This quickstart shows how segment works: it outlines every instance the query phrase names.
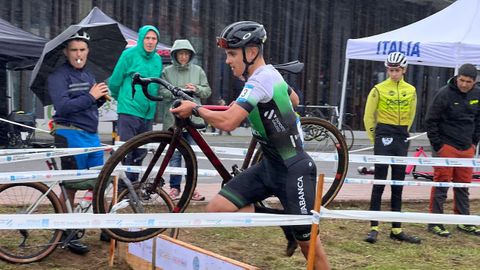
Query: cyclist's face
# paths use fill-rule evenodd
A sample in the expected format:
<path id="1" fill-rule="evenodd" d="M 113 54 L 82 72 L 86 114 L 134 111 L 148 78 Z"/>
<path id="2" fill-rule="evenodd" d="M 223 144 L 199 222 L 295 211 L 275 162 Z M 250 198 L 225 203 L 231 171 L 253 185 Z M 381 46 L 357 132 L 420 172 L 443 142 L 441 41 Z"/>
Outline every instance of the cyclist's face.
<path id="1" fill-rule="evenodd" d="M 405 74 L 406 70 L 405 68 L 397 67 L 388 67 L 387 70 L 388 75 L 392 80 L 396 82 L 400 81 L 404 74 Z"/>
<path id="2" fill-rule="evenodd" d="M 460 91 L 464 93 L 466 93 L 470 91 L 473 88 L 475 81 L 473 78 L 467 76 L 459 75 L 457 78 L 457 86 Z"/>
<path id="3" fill-rule="evenodd" d="M 226 57 L 226 62 L 230 67 L 235 77 L 241 77 L 245 68 L 245 64 L 243 62 L 243 58 L 242 49 L 238 48 L 236 49 L 225 49 Z"/>
<path id="4" fill-rule="evenodd" d="M 149 53 L 154 51 L 156 47 L 158 40 L 156 33 L 154 31 L 150 30 L 151 31 L 148 31 L 145 37 L 143 42 L 145 51 Z"/>
<path id="5" fill-rule="evenodd" d="M 81 69 L 85 66 L 89 52 L 87 43 L 85 41 L 77 40 L 73 40 L 68 43 L 67 48 L 64 49 L 64 53 L 68 61 L 73 67 L 77 69 Z"/>

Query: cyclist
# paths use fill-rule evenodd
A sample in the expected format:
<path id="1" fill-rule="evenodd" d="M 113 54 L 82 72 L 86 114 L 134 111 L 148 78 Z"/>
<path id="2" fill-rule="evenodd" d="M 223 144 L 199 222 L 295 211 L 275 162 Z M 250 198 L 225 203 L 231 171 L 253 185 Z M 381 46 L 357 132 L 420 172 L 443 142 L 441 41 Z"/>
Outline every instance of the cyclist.
<path id="1" fill-rule="evenodd" d="M 389 77 L 384 81 L 374 86 L 371 90 L 368 96 L 364 116 L 364 121 L 365 129 L 371 142 L 374 144 L 374 155 L 401 156 L 407 156 L 409 143 L 406 139 L 409 137 L 409 130 L 414 120 L 416 109 L 416 88 L 406 82 L 403 77 L 406 72 L 407 66 L 407 60 L 404 54 L 399 52 L 394 52 L 389 54 L 384 64 Z M 395 240 L 418 244 L 422 241 L 416 237 L 410 236 L 403 232 L 401 226 L 401 222 L 393 222 L 390 237 Z M 370 204 L 370 211 L 380 211 L 381 207 L 381 199 L 385 186 L 383 185 L 373 185 Z M 395 185 L 391 185 L 391 211 L 401 211 L 403 186 Z M 404 180 L 405 176 L 405 165 L 391 165 L 392 180 Z M 388 164 L 375 164 L 374 179 L 386 179 L 388 172 Z M 379 229 L 378 225 L 378 221 L 371 221 L 371 228 L 365 240 L 370 243 L 376 243 Z"/>
<path id="2" fill-rule="evenodd" d="M 234 104 L 226 111 L 210 111 L 190 101 L 182 101 L 180 106 L 170 110 L 181 117 L 186 118 L 192 115 L 200 116 L 216 128 L 226 131 L 231 131 L 240 125 L 246 117 L 250 120 L 253 135 L 260 143 L 265 157 L 256 165 L 249 168 L 233 178 L 222 189 L 207 205 L 207 212 L 254 212 L 253 203 L 267 198 L 271 195 L 276 195 L 287 213 L 308 215 L 313 206 L 316 182 L 316 168 L 312 158 L 302 149 L 303 141 L 299 118 L 295 113 L 292 105 L 298 105 L 298 96 L 289 87 L 277 70 L 270 65 L 266 64 L 263 55 L 263 45 L 266 40 L 266 31 L 263 25 L 250 21 L 240 21 L 227 26 L 217 39 L 217 46 L 226 50 L 226 61 L 235 76 L 246 80 L 244 87 Z M 308 254 L 310 234 L 310 226 L 296 226 L 294 230 L 297 241 L 304 255 Z M 315 265 L 316 269 L 329 269 L 328 260 L 319 237 L 316 246 L 316 258 Z"/>

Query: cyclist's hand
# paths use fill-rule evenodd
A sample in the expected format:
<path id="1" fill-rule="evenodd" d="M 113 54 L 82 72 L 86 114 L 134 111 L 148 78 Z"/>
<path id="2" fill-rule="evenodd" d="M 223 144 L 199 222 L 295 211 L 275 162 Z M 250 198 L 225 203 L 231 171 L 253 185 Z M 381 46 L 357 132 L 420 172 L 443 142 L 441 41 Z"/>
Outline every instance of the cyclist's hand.
<path id="1" fill-rule="evenodd" d="M 191 116 L 192 114 L 192 110 L 197 104 L 193 102 L 185 100 L 182 100 L 180 106 L 173 108 L 170 109 L 170 112 L 177 115 L 182 118 L 187 118 Z"/>

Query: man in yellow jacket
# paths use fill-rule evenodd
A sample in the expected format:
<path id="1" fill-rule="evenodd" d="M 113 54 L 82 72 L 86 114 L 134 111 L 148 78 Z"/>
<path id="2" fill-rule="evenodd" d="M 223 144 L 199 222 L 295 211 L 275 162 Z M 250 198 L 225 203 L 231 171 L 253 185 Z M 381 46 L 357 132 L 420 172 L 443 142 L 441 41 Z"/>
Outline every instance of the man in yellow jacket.
<path id="1" fill-rule="evenodd" d="M 403 77 L 406 71 L 407 65 L 407 60 L 404 54 L 398 52 L 394 52 L 389 54 L 385 62 L 385 66 L 389 77 L 384 81 L 374 86 L 368 96 L 364 116 L 364 123 L 369 139 L 374 145 L 374 155 L 399 156 L 407 156 L 409 143 L 406 139 L 409 137 L 409 130 L 414 120 L 416 109 L 416 91 L 415 87 L 404 81 Z M 395 240 L 418 244 L 422 241 L 419 238 L 408 235 L 402 231 L 401 222 L 393 222 L 390 237 Z M 370 211 L 380 211 L 381 205 L 381 198 L 386 185 L 374 185 L 372 190 L 370 206 Z M 401 211 L 403 186 L 391 185 L 391 211 Z M 405 176 L 405 165 L 391 165 L 392 180 L 404 180 Z M 372 243 L 376 243 L 379 229 L 378 226 L 378 221 L 371 221 L 371 229 L 365 241 Z M 388 172 L 388 164 L 375 164 L 375 179 L 386 179 Z"/>

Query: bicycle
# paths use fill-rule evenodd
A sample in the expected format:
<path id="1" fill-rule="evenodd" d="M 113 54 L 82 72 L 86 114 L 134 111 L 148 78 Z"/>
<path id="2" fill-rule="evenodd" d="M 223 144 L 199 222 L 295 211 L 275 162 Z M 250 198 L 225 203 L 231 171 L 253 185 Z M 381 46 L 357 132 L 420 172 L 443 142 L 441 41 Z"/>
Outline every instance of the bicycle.
<path id="1" fill-rule="evenodd" d="M 327 105 L 308 105 L 304 106 L 300 105 L 299 111 L 302 111 L 304 116 L 318 117 L 327 120 L 334 125 L 338 127 L 339 114 L 337 106 Z M 347 144 L 349 151 L 353 146 L 355 141 L 354 134 L 352 128 L 348 125 L 343 122 L 340 130 Z M 345 119 L 353 118 L 356 114 L 348 113 L 344 114 Z M 323 113 L 326 109 L 328 113 Z"/>
<path id="2" fill-rule="evenodd" d="M 0 185 L 0 201 L 2 205 L 2 214 L 39 214 L 62 213 L 85 213 L 92 210 L 91 195 L 89 201 L 86 197 L 73 209 L 68 198 L 65 187 L 62 181 L 55 181 L 48 184 L 39 182 L 35 183 L 22 183 L 4 184 Z M 13 263 L 29 263 L 39 261 L 50 255 L 58 246 L 65 248 L 71 240 L 79 239 L 83 237 L 85 229 L 53 230 L 33 230 L 19 229 L 17 230 L 0 230 L 0 259 Z M 158 205 L 157 211 L 162 212 L 172 212 L 174 205 L 167 193 L 161 193 L 163 202 Z M 44 148 L 52 147 L 52 144 L 44 143 L 36 143 L 30 141 L 31 136 L 27 136 L 17 143 L 23 147 Z M 47 165 L 50 170 L 58 170 L 57 163 L 53 157 L 46 161 Z M 179 229 L 172 229 L 168 231 L 171 237 L 176 238 L 178 234 Z M 54 189 L 58 186 L 61 190 L 58 196 Z M 86 196 L 90 193 L 91 194 L 91 190 L 86 192 Z"/>
<path id="3" fill-rule="evenodd" d="M 128 172 L 121 172 L 120 177 L 125 186 L 119 198 L 128 198 L 128 204 L 118 211 L 124 213 L 143 213 L 147 212 L 156 213 L 156 207 L 149 198 L 163 192 L 167 173 L 178 174 L 184 173 L 186 179 L 182 188 L 183 192 L 179 200 L 176 204 L 173 212 L 178 213 L 185 211 L 189 203 L 197 184 L 198 170 L 197 157 L 191 146 L 182 138 L 182 131 L 187 130 L 199 148 L 205 155 L 222 179 L 222 186 L 230 180 L 237 173 L 258 161 L 261 157 L 261 151 L 255 151 L 257 143 L 255 139 L 251 140 L 241 167 L 234 165 L 231 172 L 228 171 L 196 128 L 200 128 L 187 119 L 181 119 L 175 116 L 175 123 L 171 131 L 152 131 L 137 135 L 118 148 L 102 168 L 94 192 L 93 204 L 95 213 L 107 213 L 116 204 L 111 201 L 113 195 L 107 191 L 111 183 L 110 176 L 115 173 L 117 166 L 123 167 L 122 162 L 133 154 L 140 154 L 141 158 L 134 161 L 135 166 L 128 167 Z M 348 150 L 343 137 L 336 127 L 327 121 L 317 118 L 306 117 L 301 119 L 302 128 L 305 134 L 305 150 L 310 151 L 319 151 L 319 147 L 324 151 L 336 154 L 335 166 L 330 166 L 327 175 L 332 175 L 333 181 L 322 197 L 323 205 L 328 205 L 335 197 L 341 188 L 347 172 L 348 164 Z M 153 237 L 159 233 L 160 229 L 156 228 L 144 228 L 133 230 L 112 228 L 103 230 L 117 240 L 128 242 L 142 241 Z M 146 91 L 149 83 L 163 84 L 174 96 L 191 101 L 191 97 L 186 94 L 185 90 L 174 86 L 160 78 L 141 78 L 136 74 L 132 86 L 135 93 L 134 85 L 139 84 L 146 97 L 155 101 L 161 101 L 160 97 L 152 96 Z M 175 150 L 179 151 L 184 161 L 185 168 L 167 168 L 169 161 Z M 229 107 L 204 105 L 203 107 L 212 110 L 225 110 Z M 322 138 L 323 143 L 318 144 L 318 138 Z M 317 164 L 317 168 L 321 168 L 321 161 Z M 135 179 L 133 183 L 130 178 Z"/>

